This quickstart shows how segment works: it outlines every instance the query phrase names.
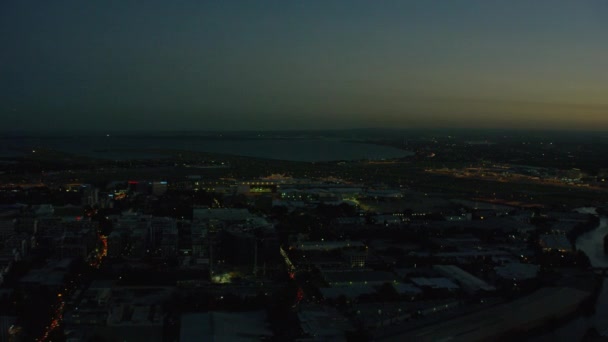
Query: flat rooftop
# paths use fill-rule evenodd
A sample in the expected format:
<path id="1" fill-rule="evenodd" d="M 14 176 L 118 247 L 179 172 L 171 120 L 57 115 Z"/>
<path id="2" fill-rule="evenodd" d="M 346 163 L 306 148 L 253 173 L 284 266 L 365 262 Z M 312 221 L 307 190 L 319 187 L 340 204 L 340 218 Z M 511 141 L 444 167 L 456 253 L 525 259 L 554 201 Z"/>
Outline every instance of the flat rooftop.
<path id="1" fill-rule="evenodd" d="M 251 312 L 217 312 L 195 313 L 186 314 L 182 315 L 180 342 L 198 341 L 252 341 L 259 340 L 263 337 L 269 337 L 273 334 L 267 326 L 264 311 L 253 311 Z"/>
<path id="2" fill-rule="evenodd" d="M 499 339 L 509 333 L 529 330 L 545 323 L 551 319 L 563 316 L 577 309 L 580 305 L 590 294 L 586 292 L 570 288 L 544 288 L 532 294 L 509 303 L 500 305 L 437 324 L 400 334 L 376 338 L 380 341 L 470 341 L 490 341 Z"/>

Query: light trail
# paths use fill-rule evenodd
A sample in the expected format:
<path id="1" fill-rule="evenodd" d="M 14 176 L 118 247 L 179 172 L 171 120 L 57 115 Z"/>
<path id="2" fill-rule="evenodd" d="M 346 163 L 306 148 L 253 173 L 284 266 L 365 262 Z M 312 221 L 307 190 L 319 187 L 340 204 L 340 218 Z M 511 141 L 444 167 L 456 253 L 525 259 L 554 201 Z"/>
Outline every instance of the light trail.
<path id="1" fill-rule="evenodd" d="M 45 330 L 41 338 L 35 340 L 38 342 L 43 342 L 47 340 L 52 332 L 59 327 L 63 319 L 63 312 L 65 307 L 65 303 L 63 300 L 63 296 L 60 292 L 57 297 L 60 298 L 60 302 L 56 310 L 54 311 L 52 319 L 50 324 L 44 328 Z"/>

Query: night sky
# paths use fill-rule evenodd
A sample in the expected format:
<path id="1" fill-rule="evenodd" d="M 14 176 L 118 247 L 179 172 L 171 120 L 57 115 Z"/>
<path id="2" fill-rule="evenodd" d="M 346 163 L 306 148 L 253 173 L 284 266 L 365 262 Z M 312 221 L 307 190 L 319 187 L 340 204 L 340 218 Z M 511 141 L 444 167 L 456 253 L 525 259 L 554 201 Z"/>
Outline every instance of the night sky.
<path id="1" fill-rule="evenodd" d="M 608 1 L 515 0 L 495 1 L 371 1 L 367 0 L 187 1 L 1 0 L 0 5 L 0 113 L 4 130 L 53 129 L 152 129 L 156 130 L 307 129 L 382 127 L 476 127 L 608 129 Z"/>

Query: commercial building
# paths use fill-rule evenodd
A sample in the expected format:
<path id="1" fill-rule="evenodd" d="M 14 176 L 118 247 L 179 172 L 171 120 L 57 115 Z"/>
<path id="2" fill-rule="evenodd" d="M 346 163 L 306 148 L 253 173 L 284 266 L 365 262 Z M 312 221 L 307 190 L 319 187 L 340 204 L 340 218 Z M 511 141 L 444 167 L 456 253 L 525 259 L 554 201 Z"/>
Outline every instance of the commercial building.
<path id="1" fill-rule="evenodd" d="M 359 285 L 381 285 L 387 283 L 392 283 L 397 281 L 397 276 L 390 272 L 380 271 L 366 271 L 363 270 L 359 271 L 323 271 L 322 274 L 326 282 L 333 287 Z"/>
<path id="2" fill-rule="evenodd" d="M 261 311 L 254 311 L 250 312 L 212 312 L 184 314 L 181 319 L 180 336 L 180 342 L 197 342 L 201 341 L 232 342 L 259 340 L 266 338 L 270 338 L 272 335 L 265 318 L 265 313 Z"/>
<path id="3" fill-rule="evenodd" d="M 376 341 L 468 341 L 484 341 L 511 340 L 509 337 L 517 333 L 524 333 L 572 313 L 578 309 L 583 301 L 589 297 L 590 293 L 570 288 L 544 288 L 530 295 L 509 303 L 495 306 L 490 308 L 436 324 L 420 328 L 412 331 L 382 336 L 382 331 L 377 334 Z"/>
<path id="4" fill-rule="evenodd" d="M 455 281 L 466 291 L 473 293 L 480 291 L 484 291 L 488 292 L 497 290 L 496 288 L 490 285 L 483 280 L 469 273 L 454 265 L 434 265 L 433 269 L 437 271 L 438 273 Z"/>
<path id="5" fill-rule="evenodd" d="M 556 233 L 558 234 L 542 234 L 539 238 L 539 242 L 543 250 L 543 251 L 547 252 L 556 251 L 564 253 L 574 252 L 571 242 L 568 239 L 565 234 Z"/>

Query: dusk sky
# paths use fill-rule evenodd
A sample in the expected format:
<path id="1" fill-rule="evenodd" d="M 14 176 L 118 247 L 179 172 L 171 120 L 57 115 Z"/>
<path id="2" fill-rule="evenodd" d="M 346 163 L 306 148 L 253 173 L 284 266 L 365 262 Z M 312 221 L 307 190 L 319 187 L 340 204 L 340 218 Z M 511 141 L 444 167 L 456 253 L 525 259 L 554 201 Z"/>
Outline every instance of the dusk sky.
<path id="1" fill-rule="evenodd" d="M 0 2 L 0 110 L 4 130 L 53 129 L 152 129 L 156 130 L 301 129 L 384 127 L 414 128 L 418 127 L 545 128 L 608 129 L 608 1 L 515 0 L 503 1 L 360 1 L 356 0 L 258 1 L 82 1 L 5 0 Z"/>

